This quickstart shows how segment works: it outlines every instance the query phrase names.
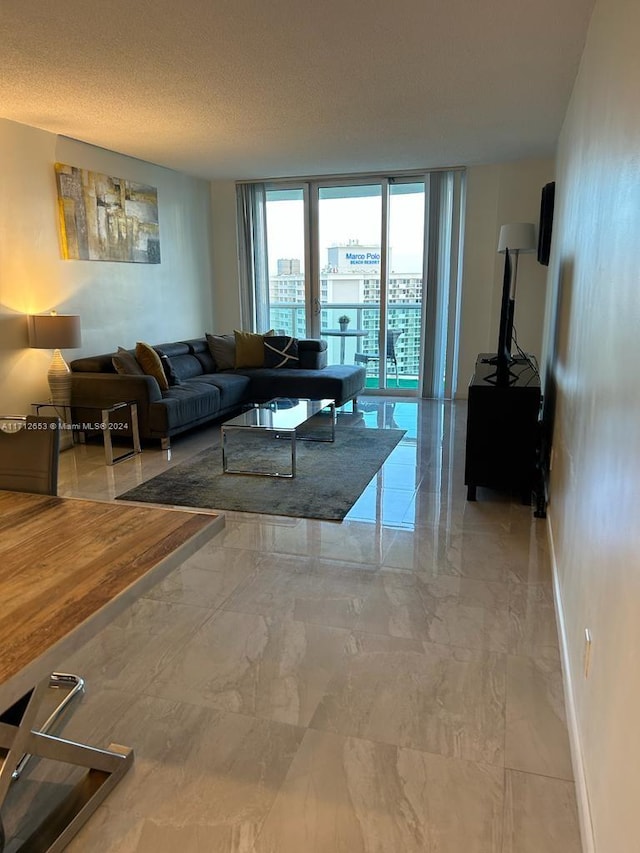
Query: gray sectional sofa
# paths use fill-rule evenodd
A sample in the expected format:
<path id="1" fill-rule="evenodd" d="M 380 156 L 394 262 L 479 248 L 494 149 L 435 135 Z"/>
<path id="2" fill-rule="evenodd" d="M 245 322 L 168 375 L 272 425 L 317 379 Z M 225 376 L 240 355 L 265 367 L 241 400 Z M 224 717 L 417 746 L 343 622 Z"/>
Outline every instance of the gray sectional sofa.
<path id="1" fill-rule="evenodd" d="M 335 399 L 337 406 L 355 400 L 365 386 L 365 369 L 356 365 L 327 365 L 326 341 L 311 339 L 298 341 L 299 366 L 290 368 L 247 368 L 219 371 L 205 337 L 191 340 L 154 345 L 154 349 L 167 356 L 176 381 L 163 393 L 155 377 L 148 375 L 123 375 L 117 372 L 113 363 L 116 352 L 81 358 L 71 362 L 73 422 L 92 422 L 96 420 L 96 407 L 127 401 L 137 402 L 140 438 L 158 440 L 167 448 L 171 437 L 204 423 L 231 415 L 247 403 L 266 401 L 275 397 L 324 398 Z"/>

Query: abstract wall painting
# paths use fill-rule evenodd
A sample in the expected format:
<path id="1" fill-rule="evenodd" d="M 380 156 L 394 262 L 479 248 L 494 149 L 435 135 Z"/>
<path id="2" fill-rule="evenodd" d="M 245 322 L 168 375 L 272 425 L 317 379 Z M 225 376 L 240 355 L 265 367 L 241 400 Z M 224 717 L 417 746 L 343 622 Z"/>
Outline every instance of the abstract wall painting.
<path id="1" fill-rule="evenodd" d="M 63 258 L 71 259 L 130 262 L 156 264 L 160 263 L 160 249 L 157 189 L 151 186 L 62 164 L 55 163 L 58 192 L 58 200 Z"/>

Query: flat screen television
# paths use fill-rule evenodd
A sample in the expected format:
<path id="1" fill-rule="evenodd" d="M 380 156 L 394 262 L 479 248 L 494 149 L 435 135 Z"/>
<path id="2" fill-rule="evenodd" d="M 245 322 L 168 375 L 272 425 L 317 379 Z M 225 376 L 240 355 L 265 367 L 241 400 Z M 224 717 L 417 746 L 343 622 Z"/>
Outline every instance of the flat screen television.
<path id="1" fill-rule="evenodd" d="M 512 378 L 510 371 L 510 367 L 514 360 L 511 355 L 514 313 L 515 302 L 511 297 L 511 262 L 509 250 L 505 249 L 503 285 L 498 343 L 496 356 L 488 361 L 497 368 L 494 373 L 486 377 L 486 381 L 499 385 L 509 385 Z"/>
<path id="2" fill-rule="evenodd" d="M 505 253 L 500 323 L 497 354 L 498 364 L 503 364 L 507 369 L 512 361 L 511 352 L 514 315 L 514 301 L 511 297 L 511 262 L 509 250 L 506 248 Z"/>
<path id="3" fill-rule="evenodd" d="M 537 259 L 539 263 L 548 266 L 549 263 L 552 231 L 555 196 L 555 182 L 550 182 L 543 187 L 541 196 L 540 215 L 538 234 L 538 240 Z"/>

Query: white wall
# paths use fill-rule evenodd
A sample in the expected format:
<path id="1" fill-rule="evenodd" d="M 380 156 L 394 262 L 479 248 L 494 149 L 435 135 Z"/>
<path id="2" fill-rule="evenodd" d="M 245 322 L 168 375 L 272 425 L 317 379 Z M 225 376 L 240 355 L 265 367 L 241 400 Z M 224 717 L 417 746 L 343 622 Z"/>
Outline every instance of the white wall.
<path id="1" fill-rule="evenodd" d="M 554 163 L 548 160 L 528 160 L 509 163 L 468 167 L 461 315 L 460 348 L 457 397 L 465 398 L 478 352 L 496 352 L 503 282 L 504 256 L 497 253 L 498 239 L 501 225 L 514 222 L 531 222 L 538 226 L 542 186 L 554 179 Z M 541 359 L 547 269 L 537 262 L 535 254 L 520 255 L 519 264 L 514 325 L 521 348 Z"/>
<path id="2" fill-rule="evenodd" d="M 63 353 L 68 360 L 81 355 L 113 351 L 120 345 L 130 348 L 138 339 L 156 343 L 200 335 L 213 326 L 210 241 L 211 223 L 209 183 L 151 164 L 5 120 L 0 120 L 0 160 L 3 175 L 0 184 L 0 411 L 19 414 L 30 411 L 29 402 L 49 397 L 46 374 L 52 353 L 28 349 L 26 314 L 55 311 L 81 315 L 83 348 Z M 158 188 L 161 255 L 160 265 L 68 260 L 61 259 L 54 163 L 59 162 L 148 183 Z"/>
<path id="3" fill-rule="evenodd" d="M 600 0 L 596 4 L 581 65 L 560 140 L 557 165 L 557 189 L 545 346 L 549 362 L 547 385 L 557 398 L 549 509 L 567 650 L 565 663 L 569 705 L 575 712 L 575 763 L 579 772 L 582 759 L 585 776 L 577 775 L 587 843 L 590 839 L 587 809 L 589 802 L 595 848 L 602 853 L 634 853 L 640 849 L 638 810 L 640 802 L 640 668 L 640 388 L 637 365 L 640 360 L 640 284 L 638 255 L 640 228 L 640 112 L 637 105 L 640 82 L 640 4 L 627 0 Z M 583 674 L 584 628 L 592 632 L 591 668 L 587 679 Z"/>

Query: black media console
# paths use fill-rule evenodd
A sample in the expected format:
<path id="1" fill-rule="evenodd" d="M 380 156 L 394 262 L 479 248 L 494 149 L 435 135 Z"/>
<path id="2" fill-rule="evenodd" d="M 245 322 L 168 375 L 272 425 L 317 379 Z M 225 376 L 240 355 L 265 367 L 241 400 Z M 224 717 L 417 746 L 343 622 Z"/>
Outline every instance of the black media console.
<path id="1" fill-rule="evenodd" d="M 477 486 L 518 493 L 524 504 L 531 504 L 532 489 L 538 488 L 537 457 L 541 395 L 540 380 L 537 372 L 527 360 L 519 359 L 510 365 L 508 381 L 497 381 L 496 365 L 489 363 L 494 354 L 480 354 L 476 362 L 475 371 L 469 387 L 465 469 L 465 483 L 467 487 L 467 500 L 475 502 Z"/>

